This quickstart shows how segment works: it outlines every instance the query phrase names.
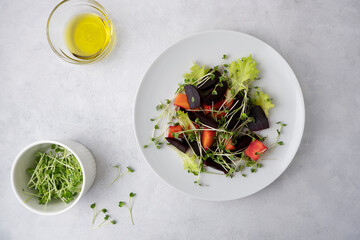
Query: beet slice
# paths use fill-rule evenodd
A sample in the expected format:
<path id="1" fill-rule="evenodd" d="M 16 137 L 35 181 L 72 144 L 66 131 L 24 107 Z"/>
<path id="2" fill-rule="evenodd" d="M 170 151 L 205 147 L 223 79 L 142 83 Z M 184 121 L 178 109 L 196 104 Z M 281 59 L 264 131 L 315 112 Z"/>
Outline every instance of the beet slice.
<path id="1" fill-rule="evenodd" d="M 204 100 L 204 103 L 207 105 L 212 105 L 213 102 L 214 104 L 220 101 L 224 96 L 228 88 L 228 83 L 225 81 L 223 81 L 222 84 L 222 86 L 218 85 L 214 90 L 215 90 L 217 94 L 215 95 L 212 94 L 212 91 L 209 95 L 208 94 Z"/>
<path id="2" fill-rule="evenodd" d="M 242 136 L 238 138 L 236 143 L 235 146 L 236 150 L 243 150 L 249 146 L 252 141 L 252 138 L 247 135 L 243 135 L 245 136 Z"/>
<path id="3" fill-rule="evenodd" d="M 241 116 L 241 111 L 237 111 L 232 117 L 230 121 L 229 122 L 227 129 L 230 130 L 234 129 L 240 125 L 241 125 L 242 121 L 243 120 L 239 120 Z"/>
<path id="4" fill-rule="evenodd" d="M 220 164 L 214 161 L 212 158 L 209 158 L 205 160 L 204 163 L 206 166 L 216 169 L 216 170 L 223 171 L 225 174 L 228 173 L 229 169 L 225 168 Z M 224 157 L 224 160 L 229 163 L 232 162 L 226 157 Z"/>
<path id="5" fill-rule="evenodd" d="M 242 104 L 244 97 L 242 93 L 240 93 L 235 97 L 234 101 L 234 105 L 231 107 L 232 111 L 233 111 L 239 108 Z"/>
<path id="6" fill-rule="evenodd" d="M 200 122 L 211 127 L 216 129 L 218 126 L 218 122 L 216 121 L 212 118 L 208 116 L 201 112 L 193 112 L 194 116 L 199 119 Z"/>
<path id="7" fill-rule="evenodd" d="M 198 92 L 200 96 L 202 103 L 206 97 L 213 91 L 213 88 L 208 88 L 210 89 L 204 90 L 203 91 L 198 89 Z"/>
<path id="8" fill-rule="evenodd" d="M 241 112 L 239 109 L 232 117 L 228 125 L 227 129 L 230 130 L 234 129 L 242 123 L 242 121 L 239 121 L 239 119 L 241 116 Z M 244 98 L 242 94 L 243 93 L 239 93 L 235 98 L 234 100 L 234 104 L 231 108 L 230 114 L 236 110 L 242 105 L 243 99 Z"/>
<path id="9" fill-rule="evenodd" d="M 201 103 L 200 95 L 199 94 L 197 90 L 194 86 L 190 85 L 185 85 L 184 87 L 186 94 L 189 105 L 191 109 L 197 108 L 200 107 Z"/>
<path id="10" fill-rule="evenodd" d="M 198 89 L 204 91 L 202 90 L 206 90 L 213 87 L 219 82 L 219 77 L 220 79 L 221 73 L 219 71 L 215 71 L 213 74 L 216 76 L 212 79 L 211 78 L 204 83 L 205 84 L 199 85 L 197 87 Z"/>
<path id="11" fill-rule="evenodd" d="M 228 170 L 222 167 L 223 166 L 217 163 L 212 159 L 206 159 L 204 162 L 205 165 L 212 168 L 217 169 L 215 170 L 223 171 L 225 174 L 228 173 Z"/>
<path id="12" fill-rule="evenodd" d="M 189 141 L 190 146 L 193 150 L 195 154 L 199 156 L 200 155 L 200 151 L 197 141 L 191 141 L 193 142 Z"/>
<path id="13" fill-rule="evenodd" d="M 269 128 L 269 124 L 268 119 L 265 114 L 261 106 L 255 105 L 250 109 L 250 113 L 249 116 L 254 118 L 256 122 L 252 122 L 248 123 L 248 126 L 249 130 L 253 131 L 257 131 Z"/>
<path id="14" fill-rule="evenodd" d="M 166 137 L 165 139 L 172 145 L 176 147 L 178 149 L 184 153 L 188 150 L 188 145 L 182 141 L 177 139 L 173 138 Z"/>

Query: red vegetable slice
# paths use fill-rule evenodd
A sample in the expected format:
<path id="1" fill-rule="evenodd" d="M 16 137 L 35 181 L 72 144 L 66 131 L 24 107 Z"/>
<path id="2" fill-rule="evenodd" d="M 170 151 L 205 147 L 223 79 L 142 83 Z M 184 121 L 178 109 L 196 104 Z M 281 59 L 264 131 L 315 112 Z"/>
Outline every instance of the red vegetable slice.
<path id="1" fill-rule="evenodd" d="M 202 137 L 202 144 L 205 150 L 208 150 L 212 146 L 215 141 L 214 137 L 216 136 L 216 131 L 207 129 L 206 128 L 203 132 Z"/>
<path id="2" fill-rule="evenodd" d="M 203 106 L 202 106 L 205 113 L 206 114 L 210 113 L 213 110 L 211 109 L 216 110 L 217 110 L 222 106 L 223 102 L 224 101 L 219 101 L 221 102 L 218 102 L 212 106 L 213 105 L 209 105 L 203 104 Z"/>
<path id="3" fill-rule="evenodd" d="M 231 140 L 229 140 L 226 145 L 225 148 L 225 150 L 230 150 L 231 151 L 236 150 L 236 148 Z"/>
<path id="4" fill-rule="evenodd" d="M 215 113 L 214 115 L 217 119 L 221 119 L 222 117 L 226 115 L 226 113 L 224 112 L 217 112 L 219 113 Z"/>
<path id="5" fill-rule="evenodd" d="M 185 109 L 190 109 L 190 106 L 188 102 L 186 94 L 179 93 L 176 97 L 174 103 L 174 105 L 181 107 Z"/>
<path id="6" fill-rule="evenodd" d="M 175 133 L 179 132 L 183 130 L 181 126 L 179 125 L 175 125 L 177 126 L 169 126 L 169 130 L 168 137 L 173 138 L 175 137 L 174 134 Z M 181 135 L 178 137 L 182 137 L 182 133 Z"/>
<path id="7" fill-rule="evenodd" d="M 247 149 L 246 149 L 244 153 L 252 159 L 252 160 L 257 161 L 261 155 L 262 154 L 268 149 L 263 143 L 257 140 L 255 140 L 251 142 Z"/>

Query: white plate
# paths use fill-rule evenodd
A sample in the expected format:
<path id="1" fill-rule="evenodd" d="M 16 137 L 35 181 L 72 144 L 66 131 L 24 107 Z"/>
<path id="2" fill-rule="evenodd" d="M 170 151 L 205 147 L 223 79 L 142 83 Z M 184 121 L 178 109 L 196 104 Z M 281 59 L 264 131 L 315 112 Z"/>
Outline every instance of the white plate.
<path id="1" fill-rule="evenodd" d="M 260 40 L 249 35 L 237 32 L 220 30 L 199 33 L 186 38 L 171 46 L 156 59 L 147 72 L 138 90 L 135 106 L 134 119 L 137 140 L 145 159 L 153 170 L 166 182 L 178 190 L 200 199 L 218 201 L 231 200 L 248 196 L 259 191 L 269 185 L 283 173 L 294 157 L 300 144 L 303 132 L 305 115 L 303 97 L 299 84 L 293 71 L 281 55 L 268 45 Z M 255 173 L 248 173 L 246 179 L 239 174 L 232 178 L 228 178 L 224 176 L 205 174 L 201 174 L 201 182 L 209 186 L 199 186 L 193 183 L 196 177 L 184 170 L 182 161 L 176 153 L 170 147 L 166 146 L 159 150 L 152 146 L 145 149 L 142 146 L 149 143 L 154 124 L 148 119 L 156 117 L 158 113 L 154 108 L 160 101 L 172 97 L 179 83 L 183 81 L 182 75 L 190 70 L 193 61 L 201 65 L 214 66 L 220 63 L 224 53 L 229 57 L 228 61 L 247 56 L 251 53 L 258 66 L 261 79 L 252 85 L 259 86 L 274 99 L 275 108 L 271 109 L 269 118 L 270 128 L 259 133 L 263 136 L 268 136 L 268 139 L 275 139 L 277 126 L 276 122 L 281 121 L 287 124 L 281 135 L 281 140 L 286 144 L 277 147 L 268 157 L 270 159 L 262 161 L 263 167 Z"/>

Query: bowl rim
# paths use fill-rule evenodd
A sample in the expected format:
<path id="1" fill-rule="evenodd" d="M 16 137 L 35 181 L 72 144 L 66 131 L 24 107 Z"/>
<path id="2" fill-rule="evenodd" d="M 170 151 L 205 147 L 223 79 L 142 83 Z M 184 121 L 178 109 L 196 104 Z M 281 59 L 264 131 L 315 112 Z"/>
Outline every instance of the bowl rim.
<path id="1" fill-rule="evenodd" d="M 36 213 L 40 215 L 46 215 L 48 216 L 53 215 L 57 215 L 65 212 L 72 208 L 79 201 L 82 196 L 83 195 L 86 183 L 86 173 L 85 173 L 83 164 L 80 158 L 76 152 L 69 146 L 61 140 L 41 140 L 32 143 L 23 148 L 17 155 L 14 160 L 12 165 L 10 177 L 10 181 L 11 183 L 12 189 L 17 199 L 24 207 L 32 212 Z M 80 165 L 83 175 L 83 180 L 81 190 L 77 198 L 71 202 L 64 209 L 57 211 L 50 212 L 42 211 L 37 210 L 32 207 L 21 199 L 18 189 L 15 186 L 15 168 L 23 154 L 30 149 L 41 144 L 56 144 L 61 146 L 65 148 L 71 152 L 76 158 Z M 72 140 L 67 140 L 65 141 L 69 141 L 76 142 Z"/>

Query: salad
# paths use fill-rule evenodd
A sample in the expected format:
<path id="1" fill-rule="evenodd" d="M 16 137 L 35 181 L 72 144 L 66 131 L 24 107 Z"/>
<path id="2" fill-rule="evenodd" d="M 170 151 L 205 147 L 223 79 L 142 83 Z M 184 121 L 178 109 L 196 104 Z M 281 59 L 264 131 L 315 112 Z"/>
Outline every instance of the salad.
<path id="1" fill-rule="evenodd" d="M 267 154 L 277 145 L 284 145 L 279 139 L 282 128 L 285 124 L 278 122 L 277 136 L 272 143 L 268 143 L 267 139 L 259 134 L 260 130 L 269 128 L 269 112 L 274 105 L 270 96 L 262 91 L 259 87 L 253 86 L 254 82 L 259 80 L 259 71 L 256 67 L 257 64 L 251 55 L 226 64 L 227 55 L 224 55 L 221 64 L 210 68 L 193 63 L 189 73 L 183 74 L 184 82 L 180 84 L 173 97 L 160 103 L 155 108 L 162 113 L 156 118 L 150 119 L 155 123 L 150 143 L 159 149 L 165 145 L 172 145 L 183 161 L 185 170 L 199 177 L 195 182 L 199 184 L 200 173 L 210 173 L 209 168 L 217 170 L 216 174 L 222 174 L 231 177 L 238 172 L 245 177 L 249 171 L 255 172 L 262 167 L 261 160 L 265 159 Z M 150 146 L 145 144 L 144 149 Z"/>

